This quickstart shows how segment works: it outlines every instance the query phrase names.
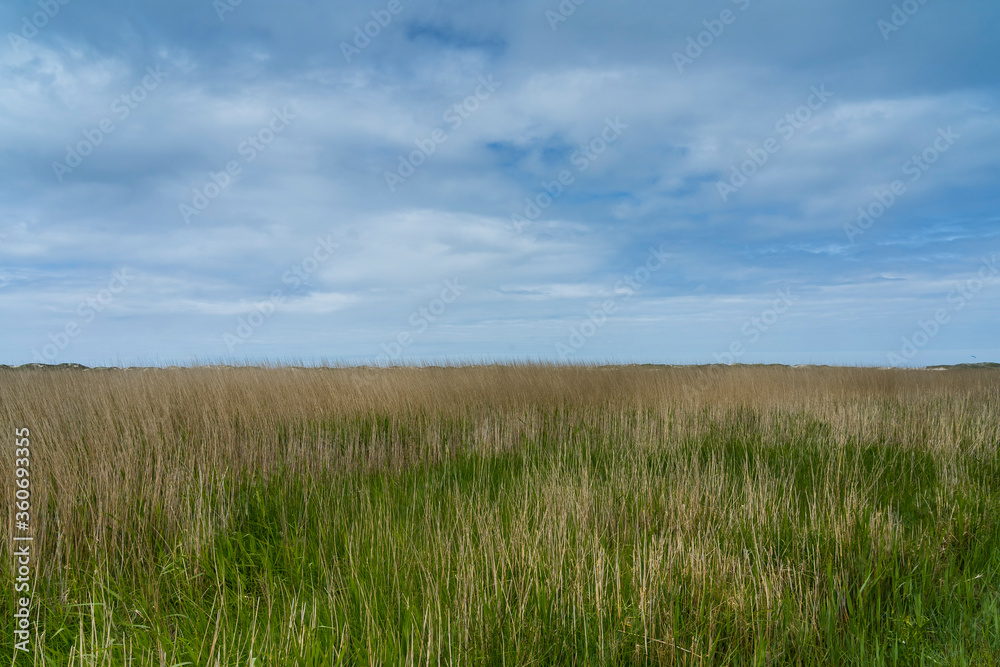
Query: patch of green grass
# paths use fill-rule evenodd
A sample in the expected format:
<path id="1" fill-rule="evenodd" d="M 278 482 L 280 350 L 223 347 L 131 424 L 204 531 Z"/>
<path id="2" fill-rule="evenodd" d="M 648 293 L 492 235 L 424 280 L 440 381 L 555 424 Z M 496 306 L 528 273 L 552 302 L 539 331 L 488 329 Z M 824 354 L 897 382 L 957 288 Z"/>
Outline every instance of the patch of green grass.
<path id="1" fill-rule="evenodd" d="M 53 496 L 44 545 L 62 544 L 35 589 L 36 654 L 17 657 L 17 664 L 87 665 L 460 664 L 990 665 L 1000 662 L 1000 488 L 997 483 L 996 412 L 971 410 L 995 405 L 990 394 L 969 400 L 858 400 L 844 418 L 845 406 L 731 404 L 698 406 L 536 404 L 502 410 L 482 402 L 437 412 L 427 409 L 280 418 L 246 445 L 257 462 L 278 451 L 269 467 L 209 468 L 170 478 L 183 486 L 174 503 L 131 486 L 132 504 L 104 525 L 90 507 L 100 490 L 86 486 L 74 497 Z M 68 542 L 56 520 L 61 502 L 86 526 Z M 201 447 L 213 437 L 192 419 L 184 425 L 186 447 Z M 984 416 L 990 427 L 974 431 L 949 424 L 973 412 Z M 0 619 L 0 651 L 13 654 L 11 617 Z M 165 474 L 176 453 L 150 440 Z M 226 423 L 240 434 L 254 425 L 244 416 Z M 2 569 L 0 589 L 13 590 L 11 570 Z"/>

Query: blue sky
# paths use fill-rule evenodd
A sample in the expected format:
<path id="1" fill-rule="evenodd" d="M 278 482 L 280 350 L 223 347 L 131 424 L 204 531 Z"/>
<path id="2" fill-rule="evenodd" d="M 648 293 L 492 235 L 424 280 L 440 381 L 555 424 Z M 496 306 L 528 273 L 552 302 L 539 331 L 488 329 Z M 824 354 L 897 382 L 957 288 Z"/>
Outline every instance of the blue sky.
<path id="1" fill-rule="evenodd" d="M 786 0 L 683 2 L 326 2 L 15 0 L 0 8 L 0 231 L 0 363 L 159 364 L 230 360 L 385 362 L 504 359 L 670 363 L 742 362 L 920 365 L 1000 360 L 1000 187 L 1000 4 L 977 1 L 796 3 Z"/>

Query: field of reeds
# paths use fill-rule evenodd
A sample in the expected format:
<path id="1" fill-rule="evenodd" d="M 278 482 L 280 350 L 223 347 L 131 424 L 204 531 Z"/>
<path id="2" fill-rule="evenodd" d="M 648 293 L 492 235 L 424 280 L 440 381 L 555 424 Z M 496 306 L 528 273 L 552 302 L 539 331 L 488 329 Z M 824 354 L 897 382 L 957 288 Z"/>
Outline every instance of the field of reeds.
<path id="1" fill-rule="evenodd" d="M 448 368 L 342 368 L 12 369 L 0 371 L 2 547 L 0 653 L 20 665 L 357 665 L 367 664 L 1000 665 L 1000 370 L 917 371 L 850 368 L 484 365 Z M 14 651 L 15 428 L 30 428 L 32 584 L 30 652 Z"/>

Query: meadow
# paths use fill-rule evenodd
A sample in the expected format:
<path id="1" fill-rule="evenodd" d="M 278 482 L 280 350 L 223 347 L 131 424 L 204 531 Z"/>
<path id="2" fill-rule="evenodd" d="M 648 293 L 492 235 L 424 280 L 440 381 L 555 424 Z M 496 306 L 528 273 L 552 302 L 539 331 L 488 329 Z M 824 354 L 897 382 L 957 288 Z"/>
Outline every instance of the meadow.
<path id="1" fill-rule="evenodd" d="M 1000 369 L 890 370 L 859 368 L 740 366 L 560 366 L 513 364 L 415 368 L 200 367 L 157 369 L 0 369 L 0 412 L 4 452 L 0 459 L 0 592 L 0 659 L 19 665 L 767 665 L 1000 665 Z M 14 649 L 15 428 L 31 432 L 32 636 L 28 653 Z"/>

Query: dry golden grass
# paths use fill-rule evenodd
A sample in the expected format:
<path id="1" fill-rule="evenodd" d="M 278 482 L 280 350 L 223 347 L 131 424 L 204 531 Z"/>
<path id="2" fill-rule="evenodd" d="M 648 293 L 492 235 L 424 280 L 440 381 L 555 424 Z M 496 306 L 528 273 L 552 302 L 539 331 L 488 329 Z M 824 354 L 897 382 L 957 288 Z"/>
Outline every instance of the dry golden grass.
<path id="1" fill-rule="evenodd" d="M 452 663 L 797 664 L 931 660 L 988 662 L 1000 659 L 999 528 L 1000 372 L 764 367 L 576 367 L 499 365 L 445 368 L 242 368 L 11 370 L 0 372 L 0 419 L 12 450 L 14 428 L 30 427 L 39 638 L 35 660 L 79 664 L 248 664 L 252 655 L 261 664 Z M 13 480 L 13 456 L 0 457 L 0 479 Z M 6 558 L 13 534 L 12 513 L 3 513 Z M 0 501 L 12 508 L 14 486 L 3 483 Z"/>

